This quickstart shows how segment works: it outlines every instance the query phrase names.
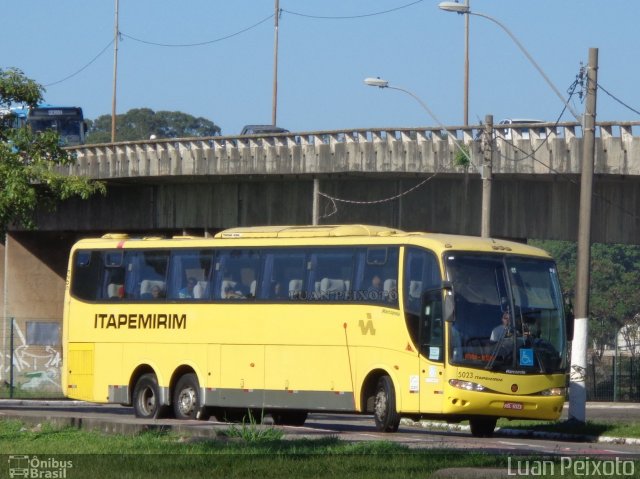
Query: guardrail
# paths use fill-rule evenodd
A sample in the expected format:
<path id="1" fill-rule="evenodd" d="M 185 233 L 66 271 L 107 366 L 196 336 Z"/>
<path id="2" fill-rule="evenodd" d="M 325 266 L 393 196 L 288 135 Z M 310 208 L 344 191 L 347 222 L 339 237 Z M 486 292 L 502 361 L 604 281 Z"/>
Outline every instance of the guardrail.
<path id="1" fill-rule="evenodd" d="M 78 157 L 73 165 L 58 169 L 64 173 L 104 179 L 185 175 L 189 176 L 214 175 L 293 174 L 313 175 L 355 171 L 375 173 L 382 172 L 428 173 L 437 172 L 464 173 L 465 168 L 453 162 L 457 149 L 454 138 L 468 146 L 472 162 L 471 171 L 481 162 L 480 140 L 483 125 L 465 126 L 376 128 L 282 133 L 266 135 L 222 136 L 173 139 L 161 139 L 78 146 L 67 149 Z M 582 128 L 578 122 L 509 125 L 508 129 L 495 124 L 496 146 L 493 157 L 495 173 L 547 174 L 560 172 L 576 174 L 580 172 Z M 634 129 L 640 127 L 640 122 L 598 122 L 597 127 L 597 142 L 596 173 L 611 174 L 640 175 L 640 137 L 634 136 Z"/>

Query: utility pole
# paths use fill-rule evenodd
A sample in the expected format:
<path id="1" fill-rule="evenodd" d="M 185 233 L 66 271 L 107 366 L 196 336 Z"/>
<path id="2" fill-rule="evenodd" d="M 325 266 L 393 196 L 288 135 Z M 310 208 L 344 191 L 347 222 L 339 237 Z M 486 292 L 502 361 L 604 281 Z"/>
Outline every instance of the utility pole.
<path id="1" fill-rule="evenodd" d="M 576 283 L 574 333 L 571 358 L 569 420 L 581 423 L 586 423 L 586 387 L 585 387 L 587 360 L 590 270 L 591 221 L 593 172 L 595 159 L 595 128 L 598 58 L 598 48 L 589 48 L 589 61 L 587 69 L 587 89 L 585 110 L 583 122 L 583 151 L 580 196 Z"/>
<path id="2" fill-rule="evenodd" d="M 114 40 L 114 56 L 113 79 L 112 105 L 111 132 L 111 141 L 112 143 L 116 141 L 116 97 L 117 75 L 117 66 L 119 30 L 119 0 L 115 0 Z"/>
<path id="3" fill-rule="evenodd" d="M 319 225 L 319 179 L 314 177 L 313 182 L 313 188 L 312 211 L 312 225 Z"/>
<path id="4" fill-rule="evenodd" d="M 279 28 L 279 0 L 275 0 L 274 33 L 274 59 L 273 82 L 272 107 L 271 125 L 276 126 L 277 116 L 277 93 L 278 71 L 278 50 Z"/>
<path id="5" fill-rule="evenodd" d="M 482 140 L 483 155 L 482 178 L 482 203 L 481 226 L 481 236 L 487 238 L 491 236 L 491 229 L 492 175 L 493 125 L 493 115 L 485 115 L 485 125 L 484 134 Z"/>
<path id="6" fill-rule="evenodd" d="M 464 105 L 464 117 L 463 115 L 464 126 L 468 126 L 469 122 L 469 54 L 469 41 L 470 19 L 470 15 L 466 13 L 465 18 L 465 43 L 464 76 L 464 97 L 463 101 Z M 465 5 L 468 9 L 469 5 L 469 0 L 465 0 Z"/>

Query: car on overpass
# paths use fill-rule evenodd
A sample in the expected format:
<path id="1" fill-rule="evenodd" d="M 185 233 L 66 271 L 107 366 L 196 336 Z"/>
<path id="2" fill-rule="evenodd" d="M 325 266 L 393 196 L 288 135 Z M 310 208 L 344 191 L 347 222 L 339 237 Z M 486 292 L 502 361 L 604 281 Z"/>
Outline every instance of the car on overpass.
<path id="1" fill-rule="evenodd" d="M 264 135 L 282 133 L 289 133 L 289 130 L 273 125 L 245 125 L 242 129 L 240 135 L 255 135 L 259 134 Z"/>
<path id="2" fill-rule="evenodd" d="M 513 135 L 513 130 L 516 129 L 520 134 L 520 138 L 530 140 L 530 132 L 528 127 L 519 127 L 519 125 L 542 123 L 546 123 L 545 121 L 533 119 L 502 119 L 495 128 L 498 129 L 498 133 L 506 140 L 510 140 L 515 139 L 515 135 Z M 546 127 L 536 128 L 536 130 L 540 139 L 546 139 Z M 509 125 L 516 127 L 514 128 L 505 128 Z"/>

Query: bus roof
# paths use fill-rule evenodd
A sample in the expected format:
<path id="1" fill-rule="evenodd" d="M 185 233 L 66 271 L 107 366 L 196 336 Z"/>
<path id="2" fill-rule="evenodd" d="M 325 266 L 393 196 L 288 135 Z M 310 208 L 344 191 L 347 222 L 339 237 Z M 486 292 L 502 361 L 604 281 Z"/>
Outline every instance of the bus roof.
<path id="1" fill-rule="evenodd" d="M 515 254 L 550 258 L 549 254 L 542 249 L 517 242 L 500 239 L 448 234 L 417 232 L 407 232 L 397 229 L 379 226 L 355 224 L 347 225 L 281 226 L 238 227 L 224 230 L 218 233 L 212 238 L 185 236 L 177 236 L 169 239 L 156 236 L 144 237 L 133 237 L 123 233 L 110 233 L 98 238 L 80 240 L 74 248 L 97 248 L 101 249 L 122 248 L 165 248 L 171 245 L 183 247 L 275 246 L 275 245 L 300 246 L 309 245 L 312 238 L 318 239 L 312 243 L 319 245 L 366 245 L 413 244 L 429 248 L 439 254 L 449 251 L 468 251 Z"/>
<path id="2" fill-rule="evenodd" d="M 326 225 L 304 226 L 275 226 L 253 227 L 238 227 L 225 230 L 214 236 L 217 238 L 293 238 L 316 237 L 379 236 L 389 236 L 400 233 L 405 234 L 403 231 L 386 227 L 356 224 L 354 225 Z"/>

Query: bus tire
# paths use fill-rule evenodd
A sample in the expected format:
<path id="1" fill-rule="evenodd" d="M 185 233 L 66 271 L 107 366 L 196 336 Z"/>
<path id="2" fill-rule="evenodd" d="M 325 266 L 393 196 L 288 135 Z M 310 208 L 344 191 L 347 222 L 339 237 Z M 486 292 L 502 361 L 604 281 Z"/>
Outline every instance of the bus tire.
<path id="1" fill-rule="evenodd" d="M 378 381 L 374 403 L 374 417 L 377 430 L 381 432 L 397 432 L 400 421 L 400 416 L 396 409 L 396 403 L 395 392 L 392 380 L 389 376 L 382 376 Z"/>
<path id="2" fill-rule="evenodd" d="M 173 392 L 173 398 L 172 398 L 174 414 L 176 419 L 205 419 L 201 413 L 200 396 L 200 390 L 198 380 L 196 375 L 192 373 L 182 375 L 177 382 Z"/>
<path id="3" fill-rule="evenodd" d="M 495 427 L 497 422 L 497 418 L 489 417 L 479 417 L 477 418 L 471 418 L 469 421 L 471 432 L 474 437 L 492 437 L 494 432 Z"/>
<path id="4" fill-rule="evenodd" d="M 144 419 L 157 419 L 165 416 L 167 411 L 167 407 L 160 404 L 160 396 L 158 383 L 155 374 L 148 373 L 141 376 L 136 383 L 133 392 L 133 405 L 135 416 Z"/>
<path id="5" fill-rule="evenodd" d="M 295 426 L 303 426 L 306 420 L 308 415 L 308 411 L 280 411 L 276 412 L 271 413 L 274 425 Z"/>

